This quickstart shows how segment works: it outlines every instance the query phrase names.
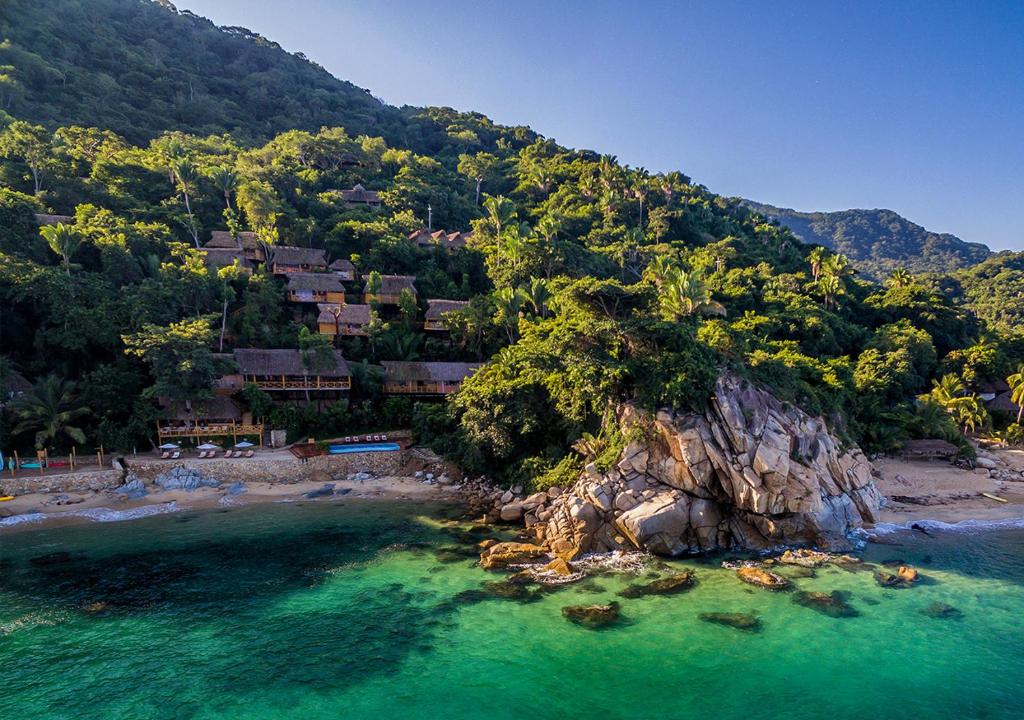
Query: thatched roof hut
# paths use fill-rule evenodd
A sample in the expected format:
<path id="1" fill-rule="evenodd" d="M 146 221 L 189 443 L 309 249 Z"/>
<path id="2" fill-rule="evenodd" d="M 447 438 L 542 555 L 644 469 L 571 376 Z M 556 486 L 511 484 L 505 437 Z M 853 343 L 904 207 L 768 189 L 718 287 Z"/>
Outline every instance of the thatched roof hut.
<path id="1" fill-rule="evenodd" d="M 379 193 L 373 190 L 367 190 L 360 184 L 356 184 L 352 189 L 339 191 L 343 199 L 350 204 L 361 204 L 376 207 L 381 205 L 381 199 Z"/>
<path id="2" fill-rule="evenodd" d="M 284 272 L 292 272 L 306 270 L 326 270 L 327 266 L 326 252 L 322 249 L 306 248 L 290 246 L 276 246 L 272 248 L 271 262 L 275 273 Z"/>
<path id="3" fill-rule="evenodd" d="M 417 294 L 415 283 L 416 277 L 403 275 L 381 275 L 381 287 L 380 294 L 384 296 L 397 296 L 401 294 L 402 290 L 408 290 L 415 295 Z"/>
<path id="4" fill-rule="evenodd" d="M 204 258 L 204 263 L 207 268 L 216 269 L 233 265 L 236 260 L 243 269 L 251 272 L 252 268 L 252 263 L 244 254 L 242 250 L 237 248 L 214 248 L 206 247 L 202 251 Z"/>
<path id="5" fill-rule="evenodd" d="M 1020 407 L 1011 400 L 1012 392 L 1008 390 L 995 396 L 991 401 L 986 404 L 986 408 L 990 411 L 1002 412 L 1011 415 L 1015 418 L 1020 411 Z"/>
<path id="6" fill-rule="evenodd" d="M 336 275 L 331 273 L 318 273 L 296 272 L 288 274 L 288 291 L 292 293 L 344 293 L 345 289 L 340 278 Z"/>
<path id="7" fill-rule="evenodd" d="M 312 370 L 305 368 L 300 351 L 295 349 L 237 349 L 232 353 L 242 375 L 264 377 L 317 375 L 321 377 L 350 377 L 350 372 L 346 362 L 339 351 L 333 351 L 334 361 L 329 367 Z"/>
<path id="8" fill-rule="evenodd" d="M 460 382 L 474 373 L 482 365 L 478 363 L 446 362 L 382 361 L 380 365 L 384 366 L 386 382 L 394 381 L 399 382 L 420 381 L 454 383 Z"/>
<path id="9" fill-rule="evenodd" d="M 320 304 L 319 309 L 318 324 L 324 324 L 348 326 L 366 326 L 370 320 L 371 306 L 363 304 L 346 304 L 342 305 Z M 340 307 L 340 313 L 336 318 L 335 309 Z"/>
<path id="10" fill-rule="evenodd" d="M 182 422 L 199 420 L 206 421 L 236 422 L 242 419 L 243 414 L 239 406 L 230 397 L 216 396 L 210 399 L 193 402 L 190 410 L 183 401 L 173 401 L 166 403 L 160 412 L 161 419 L 181 421 Z"/>

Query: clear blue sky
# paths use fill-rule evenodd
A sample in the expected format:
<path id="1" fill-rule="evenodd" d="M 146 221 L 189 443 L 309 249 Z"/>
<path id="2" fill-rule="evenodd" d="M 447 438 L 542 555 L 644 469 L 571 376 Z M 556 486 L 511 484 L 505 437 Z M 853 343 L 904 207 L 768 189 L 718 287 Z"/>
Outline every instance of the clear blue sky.
<path id="1" fill-rule="evenodd" d="M 590 148 L 652 171 L 680 169 L 715 191 L 802 210 L 888 207 L 935 231 L 948 232 L 998 248 L 1024 249 L 1024 2 L 741 2 L 490 2 L 441 2 L 317 0 L 176 0 L 176 4 L 221 24 L 243 25 L 319 62 L 335 75 L 367 88 L 390 104 L 441 105 L 482 112 L 503 124 L 526 124 L 568 146 Z"/>

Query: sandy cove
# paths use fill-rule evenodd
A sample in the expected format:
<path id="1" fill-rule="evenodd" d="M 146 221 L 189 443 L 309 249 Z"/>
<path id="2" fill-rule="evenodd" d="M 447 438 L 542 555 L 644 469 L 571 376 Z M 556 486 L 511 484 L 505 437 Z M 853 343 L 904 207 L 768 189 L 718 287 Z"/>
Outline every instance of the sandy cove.
<path id="1" fill-rule="evenodd" d="M 903 525 L 924 520 L 933 520 L 949 523 L 969 521 L 994 521 L 1024 518 L 1024 449 L 993 449 L 982 452 L 1016 473 L 1017 481 L 1000 481 L 990 477 L 989 471 L 981 468 L 973 470 L 960 469 L 944 461 L 907 461 L 891 458 L 878 459 L 872 462 L 881 475 L 876 480 L 877 487 L 888 500 L 880 513 L 879 522 Z M 989 493 L 1005 499 L 1005 504 L 986 497 L 981 493 Z"/>
<path id="2" fill-rule="evenodd" d="M 342 502 L 347 499 L 398 501 L 406 500 L 439 501 L 457 498 L 452 484 L 429 484 L 414 476 L 416 472 L 459 475 L 436 456 L 424 449 L 415 448 L 398 453 L 315 457 L 304 463 L 287 451 L 266 451 L 251 459 L 206 459 L 190 458 L 169 462 L 150 457 L 128 458 L 130 469 L 144 484 L 148 494 L 131 500 L 115 490 L 121 483 L 121 473 L 108 470 L 76 473 L 17 481 L 16 498 L 0 504 L 0 533 L 47 525 L 92 522 L 109 510 L 113 519 L 141 516 L 151 509 L 153 513 L 282 502 Z M 164 489 L 153 480 L 159 475 L 177 469 L 188 468 L 220 482 L 220 487 L 200 487 L 193 489 Z M 309 499 L 308 493 L 322 488 L 326 482 L 334 484 L 334 494 Z M 243 488 L 244 492 L 234 494 L 228 490 L 233 485 Z M 5 479 L 0 485 L 9 489 L 15 483 Z"/>

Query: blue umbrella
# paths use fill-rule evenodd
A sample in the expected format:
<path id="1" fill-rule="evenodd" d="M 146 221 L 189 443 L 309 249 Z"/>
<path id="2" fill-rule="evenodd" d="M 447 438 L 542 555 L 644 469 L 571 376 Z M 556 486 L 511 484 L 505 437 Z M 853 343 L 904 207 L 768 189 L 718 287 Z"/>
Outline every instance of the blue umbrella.
<path id="1" fill-rule="evenodd" d="M 178 449 L 179 445 L 172 443 L 166 443 L 162 445 L 161 444 L 160 449 L 167 450 Z"/>
<path id="2" fill-rule="evenodd" d="M 235 445 L 234 447 L 239 448 L 250 448 L 256 446 L 252 443 L 244 440 Z"/>

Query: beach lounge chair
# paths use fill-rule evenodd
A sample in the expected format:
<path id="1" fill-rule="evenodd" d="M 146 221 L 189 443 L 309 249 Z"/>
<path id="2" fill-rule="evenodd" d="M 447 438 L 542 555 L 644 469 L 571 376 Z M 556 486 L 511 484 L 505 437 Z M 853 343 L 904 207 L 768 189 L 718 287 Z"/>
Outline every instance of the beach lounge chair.
<path id="1" fill-rule="evenodd" d="M 207 458 L 207 451 L 200 451 L 198 455 L 198 459 L 203 459 Z"/>
<path id="2" fill-rule="evenodd" d="M 233 452 L 232 457 L 238 459 L 236 458 L 240 458 L 243 456 L 243 452 L 239 450 L 237 450 Z"/>
<path id="3" fill-rule="evenodd" d="M 172 454 L 170 459 L 179 459 L 181 455 L 181 451 L 176 451 Z"/>
<path id="4" fill-rule="evenodd" d="M 381 435 L 382 441 L 387 441 L 388 439 L 387 435 Z"/>
<path id="5" fill-rule="evenodd" d="M 161 458 L 162 459 L 169 459 L 170 457 L 170 452 L 166 451 L 162 453 Z"/>
<path id="6" fill-rule="evenodd" d="M 254 451 L 250 449 L 245 454 L 245 458 L 250 458 L 254 457 L 255 453 Z"/>

